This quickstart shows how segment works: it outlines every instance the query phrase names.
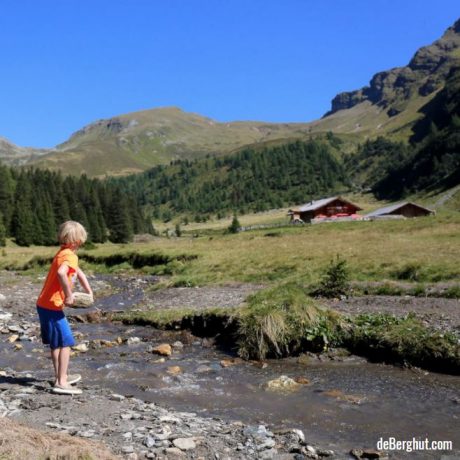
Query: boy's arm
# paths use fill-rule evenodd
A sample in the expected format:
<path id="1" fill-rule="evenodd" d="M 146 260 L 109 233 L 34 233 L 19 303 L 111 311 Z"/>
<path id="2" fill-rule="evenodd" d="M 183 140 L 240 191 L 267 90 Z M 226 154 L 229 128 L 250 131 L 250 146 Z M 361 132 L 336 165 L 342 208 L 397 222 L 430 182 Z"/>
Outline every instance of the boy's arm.
<path id="1" fill-rule="evenodd" d="M 77 277 L 81 285 L 86 292 L 92 296 L 93 296 L 93 293 L 86 276 L 83 271 L 79 268 L 77 270 Z"/>
<path id="2" fill-rule="evenodd" d="M 64 304 L 67 305 L 73 305 L 74 301 L 71 286 L 67 276 L 68 274 L 69 268 L 67 264 L 63 263 L 59 268 L 57 272 L 59 281 L 62 288 L 64 292 L 65 297 Z"/>

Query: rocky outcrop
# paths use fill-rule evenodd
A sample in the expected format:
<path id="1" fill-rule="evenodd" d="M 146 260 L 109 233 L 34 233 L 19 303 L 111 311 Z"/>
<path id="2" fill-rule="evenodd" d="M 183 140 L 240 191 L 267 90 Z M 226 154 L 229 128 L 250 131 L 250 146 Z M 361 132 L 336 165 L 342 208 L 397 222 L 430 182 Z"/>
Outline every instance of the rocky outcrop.
<path id="1" fill-rule="evenodd" d="M 369 86 L 355 91 L 339 93 L 332 101 L 331 110 L 324 115 L 326 117 L 340 110 L 349 109 L 362 102 L 366 101 L 388 110 L 388 115 L 393 116 L 401 112 L 405 107 L 410 98 L 418 95 L 427 96 L 442 87 L 445 80 L 453 67 L 459 64 L 458 50 L 460 46 L 460 19 L 446 31 L 442 38 L 430 45 L 422 48 L 417 51 L 407 66 L 376 73 L 371 80 Z"/>

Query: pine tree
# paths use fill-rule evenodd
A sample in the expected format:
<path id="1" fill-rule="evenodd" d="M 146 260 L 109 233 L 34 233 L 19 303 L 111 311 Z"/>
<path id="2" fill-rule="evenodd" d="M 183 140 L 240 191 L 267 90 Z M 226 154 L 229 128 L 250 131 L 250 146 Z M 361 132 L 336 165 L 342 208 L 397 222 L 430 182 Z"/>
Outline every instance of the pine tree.
<path id="1" fill-rule="evenodd" d="M 5 246 L 6 244 L 6 227 L 5 227 L 2 213 L 0 211 L 0 246 Z"/>
<path id="2" fill-rule="evenodd" d="M 130 220 L 130 215 L 125 195 L 120 189 L 115 189 L 111 198 L 108 214 L 108 220 L 109 238 L 111 242 L 118 243 L 124 243 L 129 242 L 132 238 L 133 232 Z"/>
<path id="3" fill-rule="evenodd" d="M 0 165 L 0 209 L 3 215 L 3 223 L 6 231 L 8 235 L 11 227 L 11 221 L 14 209 L 14 183 L 12 173 L 10 169 L 4 166 Z"/>
<path id="4" fill-rule="evenodd" d="M 240 230 L 239 229 L 241 226 L 236 215 L 236 213 L 233 217 L 233 219 L 231 224 L 228 228 L 228 232 L 231 233 L 236 233 Z"/>
<path id="5" fill-rule="evenodd" d="M 16 243 L 21 246 L 28 246 L 33 244 L 35 238 L 34 219 L 31 202 L 31 188 L 29 180 L 25 173 L 22 173 L 19 177 L 17 184 L 15 196 L 14 211 L 12 219 L 12 235 L 15 239 Z"/>

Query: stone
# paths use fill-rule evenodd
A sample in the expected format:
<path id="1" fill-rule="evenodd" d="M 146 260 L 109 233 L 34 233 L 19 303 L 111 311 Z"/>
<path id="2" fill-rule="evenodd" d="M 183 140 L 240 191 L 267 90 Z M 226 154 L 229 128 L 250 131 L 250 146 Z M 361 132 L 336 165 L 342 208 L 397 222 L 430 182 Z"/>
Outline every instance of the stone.
<path id="1" fill-rule="evenodd" d="M 1 310 L 0 311 L 0 321 L 7 321 L 11 319 L 13 315 L 11 313 L 5 312 Z"/>
<path id="2" fill-rule="evenodd" d="M 239 358 L 233 358 L 231 359 L 224 359 L 220 361 L 220 363 L 221 367 L 225 368 L 233 366 L 241 363 L 243 359 Z"/>
<path id="3" fill-rule="evenodd" d="M 202 365 L 201 365 L 194 371 L 197 373 L 205 373 L 212 372 L 213 370 L 210 366 Z"/>
<path id="4" fill-rule="evenodd" d="M 167 456 L 168 460 L 172 459 L 181 458 L 186 458 L 186 454 L 181 450 L 179 448 L 173 447 L 171 448 L 166 448 L 165 447 L 164 452 Z"/>
<path id="5" fill-rule="evenodd" d="M 293 433 L 298 437 L 298 442 L 301 443 L 305 443 L 305 436 L 302 430 L 298 429 L 291 429 L 293 430 L 289 430 Z"/>
<path id="6" fill-rule="evenodd" d="M 181 420 L 177 417 L 170 415 L 159 416 L 159 421 L 163 423 L 175 423 L 180 424 Z"/>
<path id="7" fill-rule="evenodd" d="M 371 449 L 367 449 L 362 451 L 361 458 L 364 459 L 377 459 L 383 457 L 385 454 L 386 453 L 375 450 Z"/>
<path id="8" fill-rule="evenodd" d="M 317 454 L 321 457 L 328 457 L 336 455 L 334 454 L 336 453 L 332 450 L 322 449 L 317 449 Z"/>
<path id="9" fill-rule="evenodd" d="M 276 449 L 270 448 L 270 449 L 260 452 L 258 458 L 260 458 L 262 460 L 269 460 L 274 459 L 279 460 L 278 453 Z"/>
<path id="10" fill-rule="evenodd" d="M 127 445 L 122 447 L 122 452 L 126 454 L 130 454 L 134 452 L 134 447 L 131 445 Z"/>
<path id="11" fill-rule="evenodd" d="M 265 389 L 272 391 L 293 391 L 297 390 L 300 386 L 300 384 L 296 382 L 292 379 L 284 375 L 283 375 L 278 378 L 273 380 L 268 381 L 265 385 Z"/>
<path id="12" fill-rule="evenodd" d="M 15 342 L 19 339 L 19 335 L 18 334 L 14 334 L 12 335 L 8 338 L 8 342 L 10 343 L 14 343 Z"/>
<path id="13" fill-rule="evenodd" d="M 294 381 L 299 384 L 306 385 L 310 384 L 310 382 L 306 377 L 300 376 L 298 376 L 294 378 Z"/>
<path id="14" fill-rule="evenodd" d="M 191 450 L 196 448 L 196 446 L 195 442 L 193 438 L 178 438 L 173 440 L 173 445 L 183 451 Z"/>
<path id="15" fill-rule="evenodd" d="M 118 394 L 111 394 L 110 396 L 110 400 L 117 401 L 123 401 L 125 398 L 125 396 Z"/>
<path id="16" fill-rule="evenodd" d="M 275 446 L 275 442 L 274 439 L 270 438 L 266 438 L 262 444 L 257 445 L 257 450 L 271 449 L 271 448 Z"/>
<path id="17" fill-rule="evenodd" d="M 182 371 L 182 369 L 178 366 L 171 366 L 167 368 L 167 373 L 172 375 L 176 375 L 181 373 Z"/>
<path id="18" fill-rule="evenodd" d="M 172 345 L 174 349 L 182 349 L 184 348 L 184 344 L 180 341 L 175 341 Z"/>
<path id="19" fill-rule="evenodd" d="M 129 337 L 126 342 L 128 346 L 129 345 L 133 345 L 138 344 L 141 342 L 141 339 L 138 337 Z"/>
<path id="20" fill-rule="evenodd" d="M 83 343 L 76 345 L 72 347 L 72 350 L 77 351 L 83 353 L 87 352 L 89 349 L 87 344 L 86 343 Z"/>
<path id="21" fill-rule="evenodd" d="M 15 349 L 17 350 L 21 350 L 23 349 L 23 345 L 22 344 L 16 343 L 15 345 Z"/>
<path id="22" fill-rule="evenodd" d="M 152 436 L 148 436 L 144 439 L 143 443 L 147 448 L 151 448 L 155 446 L 155 438 L 152 437 Z"/>
<path id="23" fill-rule="evenodd" d="M 76 435 L 84 438 L 90 438 L 94 436 L 95 435 L 95 431 L 93 430 L 86 430 L 84 431 L 78 431 Z"/>
<path id="24" fill-rule="evenodd" d="M 162 356 L 171 356 L 172 352 L 172 349 L 170 345 L 168 344 L 160 344 L 152 349 L 151 352 Z"/>

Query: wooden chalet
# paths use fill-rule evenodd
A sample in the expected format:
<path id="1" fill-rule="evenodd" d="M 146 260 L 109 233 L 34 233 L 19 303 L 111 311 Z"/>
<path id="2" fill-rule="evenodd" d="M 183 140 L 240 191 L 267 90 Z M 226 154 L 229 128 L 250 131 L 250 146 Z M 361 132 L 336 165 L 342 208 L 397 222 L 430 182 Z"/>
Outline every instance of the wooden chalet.
<path id="1" fill-rule="evenodd" d="M 287 214 L 291 216 L 291 222 L 310 222 L 314 219 L 343 218 L 350 218 L 356 215 L 357 211 L 361 210 L 362 208 L 339 196 L 337 196 L 309 202 L 296 208 L 289 210 Z"/>
<path id="2" fill-rule="evenodd" d="M 407 218 L 426 216 L 434 214 L 433 210 L 429 209 L 411 202 L 402 202 L 389 206 L 378 209 L 370 213 L 364 217 L 372 219 L 380 218 L 384 218 L 388 216 L 401 216 Z"/>

